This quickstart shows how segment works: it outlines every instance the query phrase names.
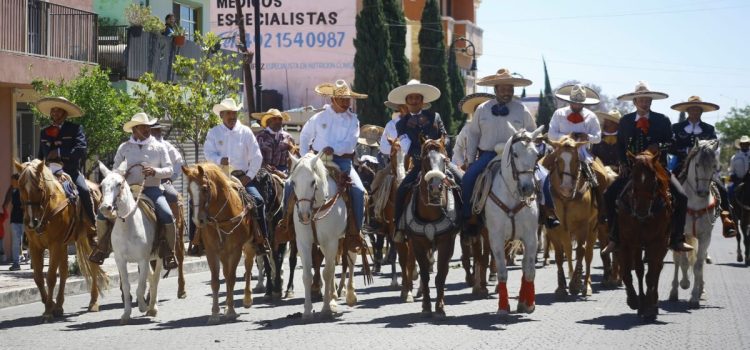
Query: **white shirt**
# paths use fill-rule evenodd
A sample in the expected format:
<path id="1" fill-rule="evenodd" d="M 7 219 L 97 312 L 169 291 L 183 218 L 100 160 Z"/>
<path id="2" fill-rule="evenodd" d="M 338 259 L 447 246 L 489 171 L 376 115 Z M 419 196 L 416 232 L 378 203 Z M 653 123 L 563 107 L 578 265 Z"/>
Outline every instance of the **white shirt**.
<path id="1" fill-rule="evenodd" d="M 155 140 L 162 143 L 166 148 L 169 156 L 172 163 L 173 169 L 173 173 L 171 179 L 173 181 L 177 180 L 182 172 L 181 168 L 184 163 L 183 158 L 181 154 L 175 146 L 168 141 L 164 139 L 160 140 Z"/>
<path id="2" fill-rule="evenodd" d="M 739 150 L 732 157 L 730 161 L 730 170 L 731 174 L 741 179 L 747 174 L 750 169 L 750 151 L 746 152 Z"/>
<path id="3" fill-rule="evenodd" d="M 591 144 L 598 144 L 601 140 L 601 129 L 596 114 L 584 107 L 580 113 L 584 120 L 579 123 L 572 123 L 566 118 L 573 112 L 570 106 L 558 109 L 554 112 L 549 124 L 548 138 L 553 141 L 558 141 L 564 136 L 573 133 L 583 133 L 587 134 Z"/>
<path id="4" fill-rule="evenodd" d="M 529 111 L 520 101 L 515 98 L 505 105 L 509 108 L 509 114 L 506 116 L 497 116 L 493 115 L 491 110 L 494 105 L 498 104 L 496 99 L 489 100 L 481 104 L 476 110 L 473 118 L 467 130 L 466 158 L 465 160 L 467 164 L 471 164 L 476 158 L 478 149 L 486 151 L 490 151 L 494 152 L 495 146 L 499 143 L 505 144 L 513 135 L 513 131 L 508 126 L 508 121 L 516 130 L 525 129 L 532 132 L 536 128 L 536 124 Z"/>
<path id="5" fill-rule="evenodd" d="M 380 145 L 380 153 L 386 155 L 390 155 L 391 149 L 391 145 L 388 141 L 388 139 L 397 139 L 398 135 L 396 127 L 396 124 L 399 120 L 399 118 L 393 119 L 387 123 L 385 127 L 379 143 Z"/>
<path id="6" fill-rule="evenodd" d="M 161 187 L 161 180 L 171 178 L 173 174 L 173 168 L 166 147 L 152 137 L 150 137 L 143 141 L 136 141 L 132 138 L 119 146 L 114 158 L 113 169 L 130 170 L 126 179 L 130 185 L 143 183 L 144 187 Z M 153 167 L 156 175 L 144 178 L 142 168 L 137 166 L 133 167 L 136 164 Z"/>
<path id="7" fill-rule="evenodd" d="M 301 131 L 300 136 L 300 145 L 302 154 L 307 153 L 311 146 L 314 151 L 321 151 L 327 147 L 333 148 L 334 154 L 340 156 L 354 153 L 359 135 L 359 123 L 357 115 L 348 110 L 342 113 L 336 113 L 330 105 L 325 105 L 324 110 L 314 115 L 306 122 Z"/>
<path id="8" fill-rule="evenodd" d="M 465 164 L 466 160 L 466 149 L 468 129 L 469 125 L 472 122 L 468 121 L 464 126 L 456 137 L 454 146 L 453 151 L 452 163 L 457 166 L 460 167 Z"/>
<path id="9" fill-rule="evenodd" d="M 688 123 L 684 129 L 686 133 L 698 135 L 702 133 L 702 129 L 699 127 L 700 122 L 695 123 L 689 122 Z"/>
<path id="10" fill-rule="evenodd" d="M 244 171 L 248 177 L 254 178 L 262 165 L 262 154 L 256 139 L 251 129 L 237 121 L 235 127 L 230 130 L 223 123 L 212 128 L 208 132 L 204 146 L 204 154 L 206 159 L 220 166 L 222 157 L 228 158 L 229 165 L 232 169 Z"/>

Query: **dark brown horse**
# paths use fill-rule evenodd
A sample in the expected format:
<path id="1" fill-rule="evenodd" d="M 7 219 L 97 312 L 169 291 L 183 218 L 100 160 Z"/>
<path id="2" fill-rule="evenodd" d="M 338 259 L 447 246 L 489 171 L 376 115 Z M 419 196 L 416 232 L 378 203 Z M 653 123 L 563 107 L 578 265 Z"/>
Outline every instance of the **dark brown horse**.
<path id="1" fill-rule="evenodd" d="M 633 165 L 630 180 L 618 199 L 618 219 L 620 231 L 620 240 L 618 256 L 621 266 L 627 294 L 627 303 L 630 308 L 638 311 L 638 315 L 649 321 L 654 321 L 658 313 L 658 281 L 668 247 L 672 209 L 672 205 L 669 195 L 669 175 L 659 162 L 659 154 L 646 151 L 635 156 L 629 153 L 628 158 Z M 635 270 L 638 279 L 639 289 L 637 295 L 633 285 L 631 270 Z M 643 284 L 644 271 L 646 280 L 645 292 Z M 648 271 L 645 272 L 644 263 L 648 263 Z"/>

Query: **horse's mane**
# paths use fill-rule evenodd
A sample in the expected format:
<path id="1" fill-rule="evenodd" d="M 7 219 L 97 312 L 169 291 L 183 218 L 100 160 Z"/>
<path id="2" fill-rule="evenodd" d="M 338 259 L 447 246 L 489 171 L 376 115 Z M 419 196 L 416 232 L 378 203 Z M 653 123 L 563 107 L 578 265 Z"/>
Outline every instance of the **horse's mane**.
<path id="1" fill-rule="evenodd" d="M 34 159 L 24 164 L 24 168 L 19 175 L 19 182 L 26 176 L 30 176 L 32 180 L 40 183 L 40 185 L 43 183 L 52 184 L 51 186 L 55 188 L 58 192 L 63 192 L 62 185 L 56 180 L 54 176 L 50 170 L 46 165 L 42 168 L 41 179 L 37 178 L 37 173 L 36 171 L 38 167 L 43 161 L 38 159 Z"/>
<path id="2" fill-rule="evenodd" d="M 327 182 L 328 172 L 323 162 L 313 153 L 308 153 L 301 157 L 289 176 L 289 178 L 293 178 L 298 173 L 300 168 L 303 166 L 311 170 L 313 174 L 316 185 L 322 191 L 324 198 L 328 198 L 328 187 Z"/>
<path id="3" fill-rule="evenodd" d="M 429 151 L 435 150 L 444 155 L 448 155 L 447 154 L 444 144 L 441 141 L 441 139 L 435 139 L 437 140 L 430 139 L 426 139 L 423 144 L 421 150 L 421 155 L 423 159 L 428 155 Z"/>
<path id="4" fill-rule="evenodd" d="M 206 162 L 197 164 L 199 166 L 203 169 L 205 175 L 209 181 L 221 187 L 228 187 L 232 185 L 231 180 L 227 177 L 219 166 L 215 164 Z"/>
<path id="5" fill-rule="evenodd" d="M 684 181 L 688 177 L 687 171 L 694 160 L 698 164 L 707 164 L 716 160 L 716 155 L 713 146 L 713 142 L 717 142 L 714 140 L 699 140 L 697 147 L 691 148 L 682 165 L 681 166 L 678 178 L 680 181 Z"/>
<path id="6" fill-rule="evenodd" d="M 669 174 L 667 171 L 659 161 L 653 161 L 653 158 L 657 156 L 655 155 L 648 150 L 646 150 L 635 157 L 634 165 L 640 163 L 645 166 L 655 174 L 658 185 L 657 190 L 659 195 L 666 200 L 668 198 L 669 188 Z"/>

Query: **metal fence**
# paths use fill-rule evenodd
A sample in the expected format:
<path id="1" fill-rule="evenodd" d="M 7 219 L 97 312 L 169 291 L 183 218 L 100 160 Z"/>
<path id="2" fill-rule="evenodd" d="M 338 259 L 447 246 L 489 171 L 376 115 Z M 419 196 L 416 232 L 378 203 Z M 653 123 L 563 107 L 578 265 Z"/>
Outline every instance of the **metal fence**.
<path id="1" fill-rule="evenodd" d="M 97 14 L 38 0 L 1 0 L 0 5 L 0 14 L 0 50 L 11 51 L 88 62 L 96 62 L 97 56 Z"/>

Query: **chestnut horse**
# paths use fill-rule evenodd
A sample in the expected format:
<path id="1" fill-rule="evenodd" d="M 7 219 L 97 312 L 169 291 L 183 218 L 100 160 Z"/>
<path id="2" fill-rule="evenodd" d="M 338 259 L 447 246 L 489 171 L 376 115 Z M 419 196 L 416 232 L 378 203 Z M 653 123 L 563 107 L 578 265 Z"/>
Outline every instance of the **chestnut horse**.
<path id="1" fill-rule="evenodd" d="M 654 154 L 649 151 L 645 151 L 635 156 L 628 152 L 629 161 L 632 165 L 630 180 L 618 197 L 617 219 L 619 224 L 620 238 L 618 257 L 620 262 L 627 294 L 627 303 L 630 308 L 638 311 L 638 315 L 649 321 L 655 321 L 658 313 L 658 282 L 664 259 L 667 252 L 671 226 L 672 205 L 669 193 L 669 175 L 659 161 L 659 152 Z M 635 270 L 638 279 L 639 291 L 637 295 L 633 285 L 632 270 Z M 648 270 L 645 274 L 646 288 L 644 292 L 643 280 L 645 270 L 644 263 L 648 263 Z"/>
<path id="2" fill-rule="evenodd" d="M 455 237 L 459 229 L 456 219 L 458 210 L 455 196 L 452 192 L 456 186 L 447 176 L 447 167 L 448 159 L 445 152 L 444 139 L 438 140 L 425 140 L 422 146 L 421 155 L 422 159 L 420 177 L 415 191 L 413 190 L 400 223 L 399 228 L 410 233 L 411 246 L 418 265 L 421 279 L 420 289 L 423 293 L 422 314 L 426 316 L 432 315 L 432 309 L 429 285 L 430 273 L 430 260 L 432 248 L 436 247 L 438 255 L 437 273 L 435 282 L 437 294 L 435 309 L 435 315 L 440 318 L 445 317 L 444 304 L 444 292 L 445 282 L 449 269 L 449 263 L 454 251 Z"/>
<path id="3" fill-rule="evenodd" d="M 92 250 L 89 239 L 93 225 L 81 211 L 80 203 L 73 204 L 68 200 L 61 184 L 42 160 L 34 160 L 22 164 L 15 161 L 14 165 L 19 174 L 19 191 L 24 211 L 24 215 L 34 280 L 40 292 L 41 300 L 45 307 L 43 322 L 50 322 L 55 317 L 61 317 L 64 312 L 63 308 L 66 280 L 68 276 L 68 257 L 67 252 L 68 244 L 74 242 L 76 247 L 76 258 L 86 282 L 91 286 L 88 310 L 94 312 L 99 311 L 98 297 L 100 292 L 108 286 L 108 275 L 97 265 L 89 262 L 88 257 Z M 95 208 L 102 197 L 96 184 L 88 182 Z M 46 274 L 46 287 L 45 289 L 44 263 L 43 259 L 45 250 L 49 250 L 49 267 Z M 59 275 L 59 285 L 56 301 L 52 298 Z"/>
<path id="4" fill-rule="evenodd" d="M 250 243 L 255 228 L 249 210 L 242 200 L 238 191 L 239 185 L 226 176 L 219 167 L 211 163 L 203 163 L 188 167 L 183 166 L 182 170 L 187 178 L 188 188 L 195 207 L 192 220 L 197 227 L 204 230 L 201 237 L 211 275 L 212 303 L 212 312 L 207 324 L 217 324 L 222 320 L 219 304 L 219 268 L 223 268 L 226 290 L 225 306 L 226 310 L 223 318 L 228 321 L 234 321 L 238 316 L 234 309 L 234 286 L 236 279 L 236 270 L 243 253 L 245 254 L 245 274 L 246 272 L 243 306 L 248 309 L 252 304 L 252 292 L 250 288 L 250 277 L 255 255 L 255 246 Z"/>

